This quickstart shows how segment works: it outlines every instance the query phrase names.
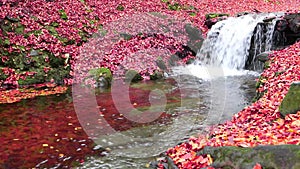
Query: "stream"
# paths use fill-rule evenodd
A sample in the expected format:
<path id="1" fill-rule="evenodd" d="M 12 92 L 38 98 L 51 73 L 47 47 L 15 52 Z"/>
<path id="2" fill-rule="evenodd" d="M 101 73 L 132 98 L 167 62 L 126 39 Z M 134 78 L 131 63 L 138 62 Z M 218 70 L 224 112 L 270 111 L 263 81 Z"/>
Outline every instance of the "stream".
<path id="1" fill-rule="evenodd" d="M 255 96 L 255 75 L 245 73 L 244 75 L 223 77 L 219 77 L 206 82 L 197 77 L 186 75 L 177 75 L 168 78 L 181 79 L 175 88 L 180 87 L 182 96 L 181 105 L 177 106 L 166 106 L 165 111 L 173 116 L 167 123 L 161 123 L 132 128 L 128 130 L 98 137 L 96 142 L 100 147 L 104 146 L 108 151 L 105 152 L 105 157 L 89 157 L 85 164 L 81 168 L 121 169 L 130 168 L 145 168 L 148 163 L 159 157 L 159 155 L 169 148 L 187 140 L 191 136 L 196 136 L 200 133 L 204 134 L 208 132 L 209 126 L 223 122 L 227 120 L 231 119 L 232 115 L 238 112 L 251 103 L 251 99 Z M 163 82 L 160 81 L 143 84 L 153 89 L 161 86 Z"/>

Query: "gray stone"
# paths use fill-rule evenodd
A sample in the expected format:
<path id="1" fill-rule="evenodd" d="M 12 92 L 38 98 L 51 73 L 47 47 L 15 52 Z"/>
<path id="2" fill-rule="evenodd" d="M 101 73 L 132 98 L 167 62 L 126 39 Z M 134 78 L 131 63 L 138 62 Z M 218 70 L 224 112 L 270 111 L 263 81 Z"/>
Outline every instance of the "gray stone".
<path id="1" fill-rule="evenodd" d="M 34 50 L 31 50 L 30 55 L 31 56 L 37 56 L 38 55 L 38 51 Z"/>
<path id="2" fill-rule="evenodd" d="M 260 53 L 260 54 L 256 56 L 257 60 L 262 61 L 260 62 L 265 62 L 269 60 L 268 55 L 269 57 L 270 52 L 262 52 L 264 53 Z"/>

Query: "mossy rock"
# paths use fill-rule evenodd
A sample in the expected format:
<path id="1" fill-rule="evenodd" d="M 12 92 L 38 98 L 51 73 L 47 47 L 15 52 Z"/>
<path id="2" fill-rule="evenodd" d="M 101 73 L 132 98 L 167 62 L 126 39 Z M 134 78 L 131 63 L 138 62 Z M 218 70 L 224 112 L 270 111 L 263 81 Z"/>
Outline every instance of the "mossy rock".
<path id="1" fill-rule="evenodd" d="M 292 83 L 288 92 L 284 98 L 279 108 L 280 113 L 284 116 L 286 116 L 288 114 L 294 114 L 298 111 L 300 110 L 300 82 L 295 82 L 293 83 Z"/>
<path id="2" fill-rule="evenodd" d="M 164 75 L 165 74 L 161 71 L 156 71 L 151 75 L 150 76 L 150 80 L 154 80 L 163 79 Z"/>
<path id="3" fill-rule="evenodd" d="M 133 36 L 129 34 L 125 33 L 120 33 L 120 38 L 121 36 L 124 40 L 128 40 L 132 39 Z"/>
<path id="4" fill-rule="evenodd" d="M 231 15 L 224 13 L 208 13 L 210 14 L 206 14 L 205 17 L 206 19 L 210 19 L 215 18 L 226 16 L 228 17 Z"/>
<path id="5" fill-rule="evenodd" d="M 136 71 L 131 69 L 129 70 L 125 73 L 125 81 L 128 82 L 137 82 L 143 80 L 143 77 Z"/>
<path id="6" fill-rule="evenodd" d="M 111 85 L 112 78 L 112 74 L 110 70 L 110 69 L 104 67 L 100 67 L 100 68 L 91 69 L 89 72 L 89 75 L 94 78 L 94 81 L 95 79 L 98 87 L 107 87 Z"/>
<path id="7" fill-rule="evenodd" d="M 250 147 L 246 148 L 230 146 L 218 147 L 206 147 L 202 150 L 197 153 L 198 155 L 205 154 L 210 154 L 212 157 L 214 162 L 213 162 L 212 166 L 216 168 L 220 168 L 237 169 L 235 168 L 244 169 L 252 169 L 258 162 L 263 168 L 268 169 L 296 169 L 300 164 L 300 145 L 267 145 L 265 146 L 259 146 L 251 148 Z"/>
<path id="8" fill-rule="evenodd" d="M 43 69 L 31 69 L 30 71 L 31 71 L 36 73 L 32 76 L 28 76 L 24 79 L 20 79 L 19 78 L 18 83 L 20 86 L 27 85 L 31 85 L 36 84 L 43 83 L 45 82 L 46 74 Z"/>

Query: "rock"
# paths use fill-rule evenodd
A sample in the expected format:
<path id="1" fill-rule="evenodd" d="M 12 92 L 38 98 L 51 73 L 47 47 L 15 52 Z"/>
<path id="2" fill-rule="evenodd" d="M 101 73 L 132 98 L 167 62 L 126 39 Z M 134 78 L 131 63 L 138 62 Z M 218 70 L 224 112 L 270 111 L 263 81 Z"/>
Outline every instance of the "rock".
<path id="1" fill-rule="evenodd" d="M 221 17 L 228 17 L 231 15 L 224 13 L 208 13 L 210 14 L 206 14 L 205 17 L 207 19 L 209 19 Z"/>
<path id="2" fill-rule="evenodd" d="M 266 17 L 264 20 L 263 18 L 263 22 L 270 22 L 276 18 L 277 17 L 274 16 L 270 17 Z"/>
<path id="3" fill-rule="evenodd" d="M 206 20 L 205 21 L 205 25 L 210 29 L 213 25 L 219 21 L 223 20 L 230 16 L 229 14 L 219 13 L 210 13 L 205 15 Z"/>
<path id="4" fill-rule="evenodd" d="M 197 41 L 189 41 L 188 40 L 187 45 L 191 50 L 192 51 L 195 53 L 197 53 L 200 49 L 203 43 L 203 40 L 199 40 Z"/>
<path id="5" fill-rule="evenodd" d="M 268 55 L 269 57 L 270 52 L 265 52 L 258 54 L 256 57 L 256 59 L 262 62 L 265 62 L 269 60 Z"/>
<path id="6" fill-rule="evenodd" d="M 131 69 L 129 70 L 125 73 L 125 81 L 128 82 L 137 82 L 142 80 L 144 78 L 136 71 Z"/>
<path id="7" fill-rule="evenodd" d="M 298 111 L 300 110 L 300 82 L 293 82 L 290 87 L 288 92 L 284 98 L 279 108 L 279 110 L 282 116 L 286 116 L 288 114 L 294 114 Z"/>
<path id="8" fill-rule="evenodd" d="M 168 71 L 168 69 L 165 63 L 162 59 L 162 58 L 159 57 L 156 61 L 157 66 L 162 70 L 164 71 Z"/>
<path id="9" fill-rule="evenodd" d="M 110 70 L 110 69 L 102 67 L 98 68 L 97 68 L 89 70 L 89 75 L 96 80 L 96 85 L 97 87 L 106 88 L 110 86 L 112 79 L 112 74 Z"/>
<path id="10" fill-rule="evenodd" d="M 249 12 L 240 12 L 235 15 L 237 17 L 238 17 L 249 14 Z"/>
<path id="11" fill-rule="evenodd" d="M 194 27 L 190 24 L 186 24 L 185 26 L 185 30 L 188 36 L 191 41 L 203 40 L 202 32 L 198 29 Z"/>
<path id="12" fill-rule="evenodd" d="M 154 168 L 155 168 L 155 169 L 159 167 L 159 164 L 163 165 L 163 168 L 166 169 L 179 169 L 174 163 L 172 159 L 169 157 L 164 155 L 164 157 L 160 158 L 158 163 L 158 161 L 153 161 L 151 162 L 149 167 Z"/>
<path id="13" fill-rule="evenodd" d="M 151 75 L 150 76 L 150 80 L 156 80 L 164 78 L 164 72 L 162 71 L 156 71 Z"/>
<path id="14" fill-rule="evenodd" d="M 283 18 L 285 18 L 289 24 L 289 27 L 292 32 L 297 34 L 300 33 L 300 14 L 289 14 L 291 15 L 287 15 Z"/>
<path id="15" fill-rule="evenodd" d="M 187 43 L 187 46 L 183 46 L 185 51 L 186 50 L 189 51 L 195 56 L 198 51 L 201 47 L 204 39 L 202 35 L 202 32 L 198 29 L 189 24 L 185 25 L 185 30 L 188 36 L 189 40 Z"/>
<path id="16" fill-rule="evenodd" d="M 35 56 L 39 55 L 38 52 L 39 51 L 33 50 L 30 51 L 30 56 Z"/>
<path id="17" fill-rule="evenodd" d="M 212 166 L 216 168 L 237 169 L 252 169 L 258 162 L 263 168 L 282 169 L 297 169 L 300 165 L 300 146 L 296 145 L 267 145 L 265 146 L 259 146 L 251 148 L 246 148 L 230 146 L 218 147 L 206 147 L 202 150 L 197 153 L 198 155 L 205 154 L 209 154 L 213 157 L 213 162 Z"/>
<path id="18" fill-rule="evenodd" d="M 281 19 L 277 21 L 275 26 L 278 31 L 282 31 L 281 32 L 286 30 L 289 24 L 287 21 L 288 20 L 282 19 Z"/>
<path id="19" fill-rule="evenodd" d="M 248 55 L 245 67 L 247 69 L 253 70 L 260 71 L 263 67 L 261 62 L 265 62 L 266 60 L 265 54 L 258 56 L 256 55 L 266 51 L 271 50 L 280 50 L 289 46 L 293 44 L 299 40 L 300 36 L 300 13 L 295 13 L 293 14 L 286 14 L 283 16 L 276 16 L 265 18 L 263 22 L 259 22 L 254 29 L 249 51 L 249 55 Z M 268 37 L 269 35 L 268 33 L 273 24 L 272 21 L 276 21 L 275 26 L 274 32 L 272 34 L 271 41 Z"/>

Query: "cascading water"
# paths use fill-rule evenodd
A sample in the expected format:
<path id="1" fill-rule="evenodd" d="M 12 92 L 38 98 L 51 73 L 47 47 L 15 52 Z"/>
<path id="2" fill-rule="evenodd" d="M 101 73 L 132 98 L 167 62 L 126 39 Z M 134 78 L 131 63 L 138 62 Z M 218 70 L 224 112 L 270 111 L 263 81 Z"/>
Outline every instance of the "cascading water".
<path id="1" fill-rule="evenodd" d="M 215 67 L 232 70 L 240 70 L 244 69 L 249 55 L 249 51 L 251 44 L 251 38 L 255 45 L 255 56 L 265 51 L 270 51 L 272 44 L 272 37 L 274 29 L 275 23 L 271 24 L 265 28 L 260 27 L 259 23 L 263 21 L 266 17 L 276 16 L 278 14 L 263 14 L 251 14 L 245 15 L 238 17 L 230 17 L 227 19 L 219 22 L 214 25 L 208 33 L 206 39 L 203 43 L 201 50 L 197 54 L 198 59 L 197 63 L 203 66 Z"/>
<path id="2" fill-rule="evenodd" d="M 258 23 L 254 30 L 253 35 L 251 42 L 251 47 L 252 47 L 249 51 L 246 67 L 247 69 L 256 70 L 260 71 L 263 70 L 263 66 L 264 64 L 256 59 L 256 56 L 264 52 L 268 52 L 272 50 L 273 50 L 274 46 L 276 46 L 275 42 L 273 41 L 275 32 L 274 34 L 276 24 L 278 20 L 278 18 L 276 18 L 271 21 L 273 22 L 261 23 L 263 22 Z"/>

